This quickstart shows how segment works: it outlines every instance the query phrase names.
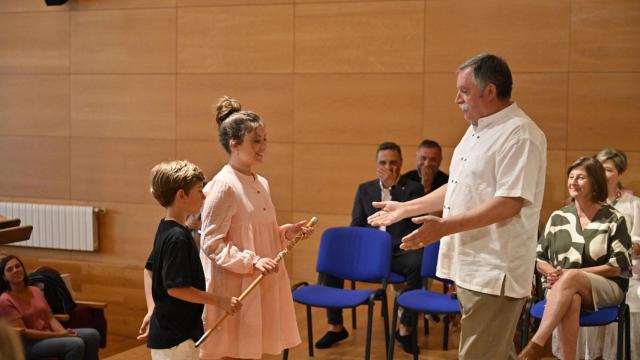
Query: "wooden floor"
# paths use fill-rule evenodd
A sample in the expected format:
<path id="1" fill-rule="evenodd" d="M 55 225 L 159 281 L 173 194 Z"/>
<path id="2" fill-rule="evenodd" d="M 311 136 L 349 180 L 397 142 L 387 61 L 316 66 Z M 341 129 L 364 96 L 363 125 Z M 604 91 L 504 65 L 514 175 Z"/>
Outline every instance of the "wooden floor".
<path id="1" fill-rule="evenodd" d="M 303 343 L 290 350 L 289 359 L 295 360 L 302 359 L 329 360 L 352 360 L 364 358 L 364 347 L 366 332 L 366 307 L 360 307 L 357 312 L 357 329 L 351 329 L 351 311 L 344 311 L 344 318 L 345 324 L 349 324 L 348 330 L 350 334 L 348 338 L 331 348 L 322 350 L 314 349 L 314 357 L 309 357 L 307 345 L 306 314 L 304 306 L 296 304 L 299 331 Z M 459 332 L 450 332 L 449 345 L 449 350 L 442 351 L 443 324 L 430 322 L 430 336 L 423 335 L 422 320 L 420 322 L 418 342 L 421 350 L 420 359 L 428 360 L 443 359 L 457 359 L 457 351 L 459 340 Z M 109 337 L 109 346 L 101 351 L 101 358 L 112 360 L 150 360 L 149 352 L 145 345 L 135 340 L 135 335 L 130 337 L 114 336 Z M 385 353 L 383 323 L 380 313 L 379 303 L 376 303 L 373 326 L 371 359 L 382 359 L 386 357 Z M 313 335 L 315 341 L 327 331 L 325 310 L 321 309 L 313 309 Z M 411 355 L 404 353 L 397 341 L 396 343 L 394 359 L 412 359 Z M 263 359 L 273 360 L 281 359 L 281 355 L 265 355 Z"/>
<path id="2" fill-rule="evenodd" d="M 350 334 L 348 338 L 331 348 L 322 350 L 314 349 L 315 353 L 313 358 L 308 356 L 306 329 L 306 313 L 304 307 L 300 305 L 296 306 L 300 334 L 302 338 L 302 343 L 289 351 L 289 359 L 343 360 L 364 359 L 364 347 L 366 332 L 366 307 L 359 307 L 357 314 L 357 329 L 347 328 Z M 442 324 L 433 324 L 431 328 L 431 335 L 427 336 L 421 335 L 418 340 L 422 352 L 419 359 L 457 359 L 458 333 L 451 333 L 449 351 L 442 351 Z M 130 338 L 116 337 L 109 339 L 109 346 L 101 352 L 101 359 L 118 360 L 126 360 L 130 359 L 143 360 L 151 359 L 147 347 Z M 381 359 L 385 358 L 383 323 L 379 310 L 378 305 L 374 317 L 371 359 Z M 325 333 L 327 328 L 325 312 L 321 309 L 313 309 L 314 336 L 316 340 Z M 403 352 L 400 345 L 396 343 L 395 359 L 412 359 L 412 356 Z M 351 311 L 344 311 L 345 323 L 351 324 Z M 281 359 L 282 355 L 266 355 L 262 358 L 272 360 Z"/>

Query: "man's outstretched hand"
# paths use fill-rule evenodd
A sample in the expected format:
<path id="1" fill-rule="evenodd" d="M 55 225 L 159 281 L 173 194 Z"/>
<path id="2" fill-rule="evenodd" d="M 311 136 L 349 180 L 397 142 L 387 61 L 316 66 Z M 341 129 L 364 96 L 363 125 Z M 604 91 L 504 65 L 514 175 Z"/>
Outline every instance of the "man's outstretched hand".
<path id="1" fill-rule="evenodd" d="M 422 224 L 422 226 L 403 238 L 400 248 L 404 250 L 413 250 L 422 248 L 438 240 L 446 234 L 442 222 L 442 218 L 429 215 L 417 217 L 412 219 L 413 222 L 417 224 Z"/>
<path id="2" fill-rule="evenodd" d="M 401 208 L 402 203 L 394 201 L 386 201 L 382 202 L 372 202 L 373 207 L 381 210 L 368 217 L 367 220 L 368 224 L 374 227 L 387 226 L 395 223 L 403 219 Z"/>

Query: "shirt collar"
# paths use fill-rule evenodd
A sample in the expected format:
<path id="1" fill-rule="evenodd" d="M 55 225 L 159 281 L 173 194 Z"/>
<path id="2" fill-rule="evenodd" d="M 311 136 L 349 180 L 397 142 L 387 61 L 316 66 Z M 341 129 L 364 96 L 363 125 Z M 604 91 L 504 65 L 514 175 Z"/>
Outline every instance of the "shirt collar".
<path id="1" fill-rule="evenodd" d="M 378 182 L 381 190 L 390 190 L 397 186 L 399 182 L 402 177 L 403 176 L 399 176 L 396 180 L 396 182 L 388 188 L 385 188 L 383 184 L 382 180 L 378 179 Z"/>
<path id="2" fill-rule="evenodd" d="M 514 113 L 519 109 L 515 101 L 512 104 L 501 110 L 488 116 L 478 119 L 478 125 L 474 127 L 476 133 L 480 132 L 485 129 L 491 127 L 492 125 L 500 123 L 508 119 L 512 118 Z"/>

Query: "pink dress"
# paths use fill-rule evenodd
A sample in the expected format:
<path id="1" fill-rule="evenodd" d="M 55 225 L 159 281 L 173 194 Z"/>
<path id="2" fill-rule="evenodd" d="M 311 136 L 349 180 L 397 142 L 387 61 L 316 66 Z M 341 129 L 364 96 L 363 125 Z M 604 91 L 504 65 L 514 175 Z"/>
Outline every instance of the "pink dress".
<path id="1" fill-rule="evenodd" d="M 205 187 L 206 198 L 202 214 L 202 226 L 201 255 L 206 277 L 208 292 L 238 297 L 260 273 L 253 270 L 253 265 L 261 257 L 275 258 L 287 242 L 276 221 L 275 209 L 271 200 L 267 180 L 260 176 L 247 176 L 226 165 L 221 170 Z M 241 311 L 227 318 L 222 324 L 201 346 L 201 359 L 216 359 L 222 357 L 251 358 L 261 358 L 263 354 L 279 354 L 283 349 L 294 347 L 301 342 L 298 331 L 288 275 L 283 261 L 279 265 L 278 272 L 267 275 L 258 286 L 244 299 Z M 225 313 L 219 307 L 206 305 L 203 317 L 206 330 L 211 326 Z"/>

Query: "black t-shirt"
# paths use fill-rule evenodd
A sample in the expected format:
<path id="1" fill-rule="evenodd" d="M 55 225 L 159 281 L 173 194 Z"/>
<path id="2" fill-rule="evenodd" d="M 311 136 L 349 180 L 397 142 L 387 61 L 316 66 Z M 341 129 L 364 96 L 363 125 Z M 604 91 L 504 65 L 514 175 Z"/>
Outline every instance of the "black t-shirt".
<path id="1" fill-rule="evenodd" d="M 204 274 L 197 247 L 189 230 L 184 226 L 172 220 L 162 220 L 159 225 L 153 247 L 145 266 L 146 269 L 152 271 L 152 294 L 155 306 L 150 322 L 147 346 L 153 349 L 164 349 L 173 347 L 188 339 L 196 341 L 204 334 L 202 316 L 204 305 L 184 301 L 173 297 L 168 294 L 167 290 L 171 288 L 190 286 L 204 291 L 206 286 Z"/>

